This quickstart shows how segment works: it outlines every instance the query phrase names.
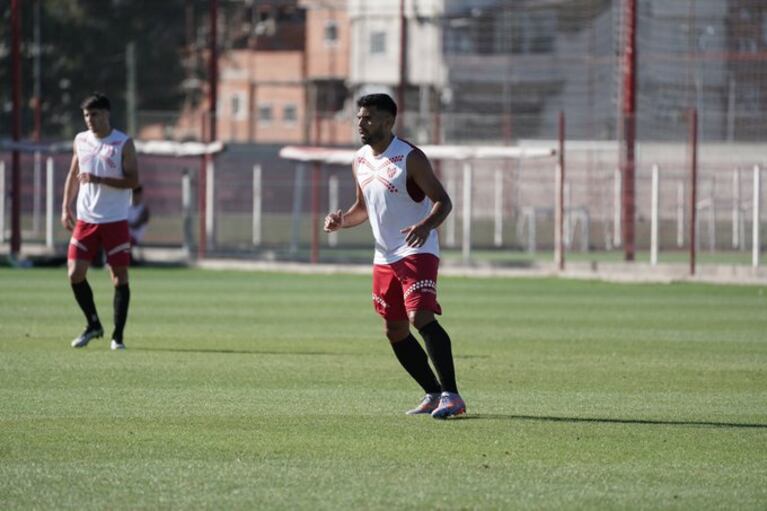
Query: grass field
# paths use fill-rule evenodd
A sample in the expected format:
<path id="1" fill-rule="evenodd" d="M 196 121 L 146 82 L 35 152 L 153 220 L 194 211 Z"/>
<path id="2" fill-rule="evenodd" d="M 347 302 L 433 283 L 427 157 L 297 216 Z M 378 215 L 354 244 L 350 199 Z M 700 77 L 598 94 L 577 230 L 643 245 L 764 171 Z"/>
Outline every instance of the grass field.
<path id="1" fill-rule="evenodd" d="M 548 279 L 441 279 L 442 324 L 452 335 L 459 382 L 470 412 L 465 418 L 445 421 L 403 415 L 422 395 L 396 363 L 369 302 L 369 279 L 364 276 L 315 276 L 138 268 L 132 272 L 132 302 L 124 352 L 110 352 L 104 339 L 76 351 L 68 343 L 84 326 L 62 269 L 0 270 L 0 509 L 765 509 L 767 505 L 767 288 L 693 285 L 628 285 Z M 102 269 L 89 274 L 103 322 L 111 328 L 111 290 Z"/>

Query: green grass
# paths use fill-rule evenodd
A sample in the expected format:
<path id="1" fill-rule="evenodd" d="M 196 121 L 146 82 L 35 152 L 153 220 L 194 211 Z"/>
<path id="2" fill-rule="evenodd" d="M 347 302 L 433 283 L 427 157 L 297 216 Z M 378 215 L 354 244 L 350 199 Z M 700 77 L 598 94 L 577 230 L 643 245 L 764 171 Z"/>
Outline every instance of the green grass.
<path id="1" fill-rule="evenodd" d="M 767 288 L 706 285 L 628 285 L 549 279 L 441 279 L 439 296 L 446 315 L 440 320 L 452 336 L 459 381 L 470 412 L 466 418 L 443 422 L 402 415 L 421 395 L 396 363 L 369 302 L 368 276 L 319 276 L 137 268 L 132 273 L 132 298 L 125 352 L 112 353 L 102 339 L 79 351 L 68 345 L 84 324 L 67 285 L 65 270 L 0 270 L 0 509 L 765 509 L 767 494 Z M 102 269 L 89 275 L 104 322 L 111 325 L 111 290 Z"/>

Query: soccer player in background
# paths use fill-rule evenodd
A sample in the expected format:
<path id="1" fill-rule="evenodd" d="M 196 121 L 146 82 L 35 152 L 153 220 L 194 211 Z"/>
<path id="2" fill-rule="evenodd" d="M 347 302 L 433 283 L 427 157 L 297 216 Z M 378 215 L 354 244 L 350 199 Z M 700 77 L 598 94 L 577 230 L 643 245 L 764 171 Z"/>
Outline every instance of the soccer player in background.
<path id="1" fill-rule="evenodd" d="M 71 346 L 77 348 L 85 347 L 91 339 L 103 336 L 103 328 L 98 316 L 91 288 L 86 278 L 87 271 L 95 253 L 100 247 L 104 250 L 114 288 L 114 327 L 111 344 L 112 351 L 125 349 L 123 338 L 130 298 L 128 275 L 131 245 L 127 218 L 131 200 L 131 190 L 139 185 L 136 152 L 132 140 L 124 133 L 112 128 L 110 122 L 111 101 L 105 96 L 95 92 L 80 104 L 88 130 L 77 134 L 73 144 L 73 156 L 63 195 L 61 223 L 72 235 L 68 249 L 68 275 L 76 301 L 86 317 L 87 325 L 83 333 L 71 342 Z M 78 185 L 77 198 L 77 218 L 73 215 L 71 207 Z"/>
<path id="2" fill-rule="evenodd" d="M 328 232 L 354 227 L 369 219 L 375 241 L 372 300 L 375 310 L 384 318 L 386 335 L 399 362 L 426 393 L 420 404 L 406 414 L 413 415 L 430 413 L 432 417 L 442 419 L 465 413 L 465 403 L 458 393 L 450 338 L 435 318 L 435 314 L 441 314 L 436 285 L 439 262 L 439 247 L 436 229 L 445 219 L 452 208 L 451 200 L 433 171 L 428 159 L 420 149 L 394 135 L 392 131 L 398 108 L 389 95 L 371 94 L 358 99 L 357 124 L 363 147 L 356 153 L 352 167 L 356 183 L 356 200 L 346 212 L 338 211 L 329 213 L 325 218 L 324 230 Z M 411 324 L 419 331 L 426 348 L 426 353 L 409 329 Z M 429 364 L 429 358 L 438 374 L 437 379 Z"/>
<path id="3" fill-rule="evenodd" d="M 132 190 L 132 197 L 127 219 L 129 225 L 129 229 L 132 251 L 136 251 L 142 242 L 151 216 L 149 208 L 143 200 L 143 186 L 138 186 Z M 140 261 L 138 254 L 132 256 L 132 261 L 135 265 Z"/>

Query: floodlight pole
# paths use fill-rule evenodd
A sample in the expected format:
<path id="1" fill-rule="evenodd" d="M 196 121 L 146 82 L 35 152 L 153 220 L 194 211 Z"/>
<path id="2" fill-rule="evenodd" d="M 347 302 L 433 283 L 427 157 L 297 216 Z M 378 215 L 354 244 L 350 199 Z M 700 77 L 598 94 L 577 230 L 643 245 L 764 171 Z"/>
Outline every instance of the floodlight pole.
<path id="1" fill-rule="evenodd" d="M 210 53 L 209 70 L 209 137 L 208 142 L 214 142 L 217 138 L 217 99 L 218 77 L 218 71 L 217 32 L 218 0 L 209 0 L 210 26 L 210 34 L 209 49 Z"/>
<path id="2" fill-rule="evenodd" d="M 636 78 L 637 56 L 636 33 L 637 26 L 636 5 L 636 0 L 624 0 L 624 49 L 622 70 L 623 78 L 623 90 L 622 113 L 623 120 L 622 171 L 623 175 L 622 184 L 622 214 L 624 257 L 626 261 L 633 261 L 635 257 L 635 164 L 636 122 L 636 96 L 637 82 Z"/>
<path id="3" fill-rule="evenodd" d="M 33 114 L 33 129 L 32 138 L 38 145 L 41 140 L 41 0 L 34 0 L 33 25 L 33 45 L 32 49 L 33 61 L 33 96 L 32 100 Z M 36 149 L 34 153 L 33 196 L 33 232 L 37 235 L 39 231 L 40 219 L 40 203 L 42 160 L 40 149 Z"/>
<path id="4" fill-rule="evenodd" d="M 209 78 L 208 105 L 207 126 L 207 142 L 211 143 L 217 140 L 217 95 L 218 77 L 217 26 L 218 0 L 209 0 L 209 28 L 210 32 L 209 49 Z M 206 152 L 202 158 L 198 190 L 199 214 L 199 231 L 198 258 L 205 258 L 207 246 L 207 234 L 208 226 L 205 219 L 207 207 L 207 185 L 206 174 L 214 155 Z"/>
<path id="5" fill-rule="evenodd" d="M 406 93 L 407 75 L 407 20 L 405 14 L 405 0 L 400 0 L 400 37 L 399 60 L 399 82 L 397 94 L 397 107 L 398 112 L 397 116 L 398 132 L 403 133 L 405 124 Z"/>
<path id="6" fill-rule="evenodd" d="M 34 46 L 33 53 L 34 57 L 33 64 L 33 90 L 34 98 L 33 102 L 34 108 L 34 140 L 39 143 L 41 140 L 41 126 L 42 122 L 41 105 L 41 10 L 41 6 L 42 0 L 35 0 L 34 11 Z"/>
<path id="7" fill-rule="evenodd" d="M 19 143 L 21 132 L 21 117 L 20 113 L 21 103 L 21 60 L 20 49 L 21 27 L 21 6 L 22 0 L 12 0 L 11 7 L 11 29 L 12 33 L 11 50 L 12 98 L 12 138 L 14 142 Z M 10 250 L 12 258 L 18 258 L 21 246 L 21 224 L 20 220 L 21 182 L 20 157 L 18 148 L 15 144 L 12 153 L 12 171 L 11 186 L 12 190 L 11 219 L 11 245 Z"/>

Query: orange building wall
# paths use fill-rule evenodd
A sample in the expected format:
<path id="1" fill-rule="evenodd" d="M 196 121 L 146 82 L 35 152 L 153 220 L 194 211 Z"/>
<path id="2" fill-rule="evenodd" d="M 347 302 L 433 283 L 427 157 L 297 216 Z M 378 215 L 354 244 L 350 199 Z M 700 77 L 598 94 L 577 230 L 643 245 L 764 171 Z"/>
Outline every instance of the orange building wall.
<path id="1" fill-rule="evenodd" d="M 218 124 L 218 134 L 220 139 L 226 141 L 283 142 L 303 142 L 305 115 L 304 58 L 301 52 L 260 52 L 249 50 L 240 50 L 231 52 L 221 60 L 220 67 Z M 261 107 L 271 107 L 272 119 L 267 121 L 258 118 Z M 285 107 L 293 107 L 295 114 L 295 120 L 285 119 Z M 232 96 L 238 96 L 240 110 L 238 114 L 233 113 Z"/>
<path id="2" fill-rule="evenodd" d="M 346 79 L 349 72 L 349 21 L 347 13 L 341 9 L 315 9 L 307 11 L 307 38 L 306 43 L 307 63 L 307 76 L 311 79 L 334 78 Z M 334 44 L 325 40 L 325 27 L 329 22 L 335 22 L 337 29 L 337 38 Z"/>

